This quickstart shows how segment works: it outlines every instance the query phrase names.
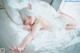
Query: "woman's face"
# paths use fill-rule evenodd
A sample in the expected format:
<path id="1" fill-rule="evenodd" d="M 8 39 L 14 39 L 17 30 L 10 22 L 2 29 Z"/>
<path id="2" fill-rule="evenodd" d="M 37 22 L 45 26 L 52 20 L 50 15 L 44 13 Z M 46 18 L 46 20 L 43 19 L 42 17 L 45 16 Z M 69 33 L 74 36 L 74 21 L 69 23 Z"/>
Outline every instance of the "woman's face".
<path id="1" fill-rule="evenodd" d="M 33 23 L 33 20 L 31 16 L 25 16 L 25 24 L 30 25 L 34 24 Z"/>

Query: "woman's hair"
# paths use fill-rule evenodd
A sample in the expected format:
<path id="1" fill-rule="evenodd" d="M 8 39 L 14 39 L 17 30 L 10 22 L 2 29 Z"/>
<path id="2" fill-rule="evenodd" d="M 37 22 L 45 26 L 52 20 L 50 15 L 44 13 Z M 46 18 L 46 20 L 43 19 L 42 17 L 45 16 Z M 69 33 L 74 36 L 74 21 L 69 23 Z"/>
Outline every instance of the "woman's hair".
<path id="1" fill-rule="evenodd" d="M 23 25 L 26 19 L 25 16 L 31 16 L 31 17 L 34 21 L 36 17 L 35 18 L 35 13 L 31 10 L 33 9 L 25 8 L 24 8 L 20 10 L 21 16 L 22 14 L 23 23 Z"/>

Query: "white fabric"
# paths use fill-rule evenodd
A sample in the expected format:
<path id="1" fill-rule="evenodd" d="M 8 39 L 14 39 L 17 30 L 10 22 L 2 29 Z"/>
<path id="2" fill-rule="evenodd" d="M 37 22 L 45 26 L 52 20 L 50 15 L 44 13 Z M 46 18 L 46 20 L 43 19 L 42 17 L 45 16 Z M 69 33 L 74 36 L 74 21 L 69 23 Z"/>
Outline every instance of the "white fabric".
<path id="1" fill-rule="evenodd" d="M 24 8 L 20 10 L 20 12 L 22 16 L 23 20 L 27 19 L 24 17 L 26 16 L 31 16 L 34 21 L 35 19 L 35 14 L 31 9 L 27 8 Z"/>
<path id="2" fill-rule="evenodd" d="M 14 4 L 15 8 L 18 6 L 15 4 L 17 1 L 18 0 L 3 0 L 5 9 L 10 19 L 12 19 L 13 22 L 17 24 L 22 24 L 23 23 L 21 17 L 21 16 L 18 10 L 17 10 L 12 7 Z M 11 6 L 11 5 L 12 5 L 12 6 Z"/>
<path id="3" fill-rule="evenodd" d="M 33 46 L 34 48 L 31 47 L 31 48 L 30 47 L 26 47 L 27 49 L 26 48 L 24 53 L 38 53 L 38 51 L 41 51 L 39 53 L 59 53 L 59 50 L 62 49 L 65 46 L 70 43 L 73 38 L 75 37 L 75 38 L 78 32 L 77 32 L 77 29 L 71 30 L 71 31 L 65 31 L 64 27 L 67 22 L 67 20 L 63 17 L 62 19 L 59 19 L 59 18 L 55 18 L 56 12 L 49 4 L 43 2 L 40 2 L 38 5 L 39 8 L 38 8 L 36 13 L 38 12 L 38 15 L 39 15 L 39 12 L 41 13 L 40 15 L 44 16 L 44 19 L 46 19 L 46 16 L 48 19 L 46 20 L 51 21 L 53 25 L 53 30 L 52 31 L 45 31 L 45 30 L 43 30 L 38 33 L 34 40 L 31 41 L 31 44 L 27 46 Z M 11 44 L 14 44 L 14 45 L 19 45 L 20 43 L 23 39 L 28 33 L 24 31 L 23 31 L 23 29 L 21 29 L 14 24 L 12 24 L 10 21 L 9 23 L 7 22 L 8 20 L 7 19 L 4 19 L 5 20 L 7 21 L 5 22 L 6 23 L 1 25 L 2 32 L 6 32 L 3 34 L 3 33 L 1 33 L 2 34 L 0 38 L 1 40 L 3 40 L 3 42 L 5 42 L 6 44 L 5 46 L 7 46 L 6 49 L 8 49 L 8 47 L 10 47 L 11 46 Z M 3 12 L 2 15 L 3 17 L 0 18 L 0 23 L 4 23 L 4 21 L 2 21 L 3 20 L 3 17 L 5 18 L 6 17 L 8 18 L 6 15 L 5 17 L 3 16 Z M 14 29 L 14 30 L 6 31 L 10 29 Z M 51 12 L 50 14 L 47 14 L 47 13 Z M 46 15 L 43 14 L 46 12 Z M 2 28 L 2 26 L 4 26 L 4 28 Z M 30 48 L 30 50 L 26 50 Z M 42 8 L 41 10 L 39 8 Z M 52 10 L 50 10 L 50 7 Z M 45 6 L 47 6 L 46 8 Z M 38 11 L 39 9 L 40 11 Z M 9 25 L 7 25 L 8 23 Z M 8 29 L 6 29 L 6 28 L 8 28 Z M 14 34 L 12 34 L 14 32 Z M 7 34 L 7 36 L 5 36 Z M 2 38 L 4 38 L 4 40 Z M 43 6 L 41 7 L 41 6 Z M 54 11 L 52 12 L 52 11 Z M 50 20 L 50 19 L 52 19 Z M 10 28 L 9 27 L 10 26 Z M 5 28 L 5 27 L 7 27 Z M 3 29 L 5 29 L 3 30 Z M 15 33 L 15 32 L 17 32 Z M 1 38 L 1 37 L 3 37 Z M 4 46 L 4 44 L 3 45 Z M 44 4 L 45 4 L 45 5 Z M 35 7 L 35 6 L 34 6 Z M 39 7 L 40 6 L 40 7 Z M 35 9 L 35 8 L 34 8 Z M 2 11 L 1 11 L 2 12 Z M 35 11 L 34 12 L 35 12 Z M 42 13 L 41 12 L 42 12 Z M 48 17 L 47 16 L 48 16 Z M 63 19 L 64 18 L 64 19 Z M 2 20 L 1 19 L 2 19 Z M 48 20 L 49 19 L 49 20 Z M 6 24 L 6 25 L 5 25 Z M 7 26 L 8 26 L 8 27 Z M 4 31 L 5 30 L 5 31 Z M 11 34 L 12 34 L 12 35 Z M 6 40 L 6 41 L 5 40 Z"/>
<path id="4" fill-rule="evenodd" d="M 24 8 L 29 7 L 28 4 L 33 4 L 38 1 L 40 0 L 8 0 L 8 5 L 14 9 L 15 9 L 19 10 Z"/>
<path id="5" fill-rule="evenodd" d="M 28 5 L 29 1 L 27 0 L 21 0 L 23 1 L 17 0 L 8 0 L 8 5 L 14 9 L 15 9 L 19 10 L 23 8 L 28 7 Z"/>
<path id="6" fill-rule="evenodd" d="M 53 18 L 55 18 L 56 14 L 57 14 L 54 8 L 47 3 L 42 1 L 40 1 L 36 3 L 33 5 L 33 12 L 35 12 L 36 16 L 40 16 L 40 19 L 44 21 L 45 22 L 46 20 L 49 24 L 50 22 L 52 26 L 53 22 Z M 47 16 L 46 17 L 46 15 L 47 15 Z"/>

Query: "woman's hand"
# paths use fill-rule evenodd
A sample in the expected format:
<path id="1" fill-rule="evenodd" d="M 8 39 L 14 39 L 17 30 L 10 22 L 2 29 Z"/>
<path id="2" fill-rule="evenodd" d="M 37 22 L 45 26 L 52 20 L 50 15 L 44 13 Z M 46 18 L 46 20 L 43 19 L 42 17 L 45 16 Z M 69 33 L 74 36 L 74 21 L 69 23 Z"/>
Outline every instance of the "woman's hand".
<path id="1" fill-rule="evenodd" d="M 21 53 L 24 49 L 24 48 L 12 46 L 14 47 L 8 49 L 11 50 L 11 51 Z"/>

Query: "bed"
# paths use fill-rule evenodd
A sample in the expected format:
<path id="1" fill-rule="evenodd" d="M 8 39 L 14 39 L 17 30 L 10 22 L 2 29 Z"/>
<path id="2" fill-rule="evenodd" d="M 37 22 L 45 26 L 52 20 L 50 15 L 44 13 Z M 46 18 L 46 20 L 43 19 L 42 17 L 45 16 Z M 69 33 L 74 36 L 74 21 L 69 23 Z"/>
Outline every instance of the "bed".
<path id="1" fill-rule="evenodd" d="M 14 9 L 9 6 L 8 6 L 7 2 L 9 1 L 7 0 L 5 0 L 3 1 L 5 6 L 4 5 L 5 9 L 3 8 L 4 9 L 0 9 L 0 31 L 1 29 L 0 34 L 0 48 L 5 48 L 5 53 L 13 53 L 15 52 L 11 52 L 9 49 L 13 44 L 17 46 L 20 44 L 23 39 L 28 33 L 29 32 L 25 33 L 27 32 L 23 30 L 22 20 L 20 14 L 19 15 L 20 12 Z M 54 38 L 54 36 L 51 37 L 49 36 L 51 33 L 47 31 L 42 30 L 42 31 L 38 33 L 38 36 L 27 45 L 25 50 L 23 50 L 25 51 L 21 53 L 80 53 L 79 48 L 80 50 L 80 40 L 79 42 L 80 39 L 79 30 L 77 36 L 75 36 L 75 37 L 70 43 L 63 47 L 63 45 L 61 49 L 60 47 L 58 50 L 53 49 L 55 48 L 51 46 L 54 46 L 54 44 L 52 44 L 44 48 L 45 44 L 45 42 L 49 43 L 53 43 L 48 41 L 48 40 Z M 42 1 L 41 2 L 43 6 L 47 5 L 48 5 L 48 9 L 50 6 L 51 10 L 52 8 L 50 5 Z M 56 11 L 52 10 L 54 11 L 54 15 L 56 15 Z M 11 18 L 15 18 L 13 19 L 11 21 Z M 38 44 L 41 43 L 43 44 Z M 43 4 L 45 3 L 45 5 Z M 14 13 L 11 13 L 12 12 Z M 40 39 L 41 38 L 43 39 Z M 48 50 L 49 49 L 51 50 Z"/>

